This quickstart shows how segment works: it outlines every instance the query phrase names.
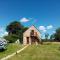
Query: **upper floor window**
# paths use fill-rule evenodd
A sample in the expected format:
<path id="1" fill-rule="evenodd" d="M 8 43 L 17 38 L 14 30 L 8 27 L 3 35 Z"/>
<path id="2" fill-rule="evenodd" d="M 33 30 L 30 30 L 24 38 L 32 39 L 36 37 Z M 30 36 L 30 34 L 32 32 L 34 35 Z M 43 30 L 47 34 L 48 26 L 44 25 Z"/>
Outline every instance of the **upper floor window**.
<path id="1" fill-rule="evenodd" d="M 31 30 L 31 35 L 34 35 L 34 30 Z"/>

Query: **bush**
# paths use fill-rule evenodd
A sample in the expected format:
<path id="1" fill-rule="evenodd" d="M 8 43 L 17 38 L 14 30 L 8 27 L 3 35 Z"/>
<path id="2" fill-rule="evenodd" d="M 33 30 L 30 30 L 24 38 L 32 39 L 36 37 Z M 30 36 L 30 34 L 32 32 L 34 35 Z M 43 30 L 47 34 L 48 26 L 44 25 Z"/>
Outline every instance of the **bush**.
<path id="1" fill-rule="evenodd" d="M 5 36 L 4 38 L 10 43 L 14 43 L 18 38 L 18 36 L 13 34 L 11 35 Z"/>

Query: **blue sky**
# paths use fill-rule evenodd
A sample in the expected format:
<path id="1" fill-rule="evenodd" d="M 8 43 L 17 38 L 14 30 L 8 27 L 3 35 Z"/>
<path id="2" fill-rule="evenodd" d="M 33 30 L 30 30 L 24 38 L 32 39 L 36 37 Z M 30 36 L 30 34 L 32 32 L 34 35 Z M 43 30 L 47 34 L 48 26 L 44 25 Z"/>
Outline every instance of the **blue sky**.
<path id="1" fill-rule="evenodd" d="M 42 36 L 43 36 L 45 32 L 46 34 L 46 32 L 50 34 L 50 36 L 53 32 L 54 34 L 55 29 L 59 27 L 60 27 L 60 0 L 0 0 L 0 36 L 4 36 L 3 35 L 8 33 L 5 31 L 6 26 L 11 22 L 15 20 L 20 22 L 25 26 L 31 26 L 33 24 L 41 31 L 42 29 Z"/>

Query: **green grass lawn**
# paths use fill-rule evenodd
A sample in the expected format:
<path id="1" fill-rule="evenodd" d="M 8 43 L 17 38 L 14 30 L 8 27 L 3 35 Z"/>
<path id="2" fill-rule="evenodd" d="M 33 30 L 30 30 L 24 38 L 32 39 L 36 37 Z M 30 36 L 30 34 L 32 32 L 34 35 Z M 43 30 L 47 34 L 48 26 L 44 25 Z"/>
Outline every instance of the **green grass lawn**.
<path id="1" fill-rule="evenodd" d="M 60 50 L 59 46 L 60 48 L 60 43 L 46 43 L 42 45 L 39 45 L 35 46 L 37 45 L 32 45 L 26 48 L 25 50 L 18 54 L 14 56 L 7 60 L 60 60 Z"/>
<path id="2" fill-rule="evenodd" d="M 11 44 L 8 44 L 7 48 L 8 49 L 2 52 L 0 52 L 0 60 L 2 58 L 15 52 L 23 47 L 22 45 L 14 43 L 9 43 Z"/>

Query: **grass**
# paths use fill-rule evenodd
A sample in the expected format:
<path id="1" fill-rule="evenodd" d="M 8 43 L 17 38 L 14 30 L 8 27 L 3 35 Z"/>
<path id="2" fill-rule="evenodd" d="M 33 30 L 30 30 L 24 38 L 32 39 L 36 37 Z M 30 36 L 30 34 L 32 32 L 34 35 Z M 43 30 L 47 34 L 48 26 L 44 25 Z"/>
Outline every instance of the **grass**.
<path id="1" fill-rule="evenodd" d="M 8 49 L 2 52 L 0 52 L 0 60 L 2 58 L 15 52 L 23 47 L 22 45 L 14 43 L 9 43 L 11 44 L 8 44 L 7 48 Z"/>
<path id="2" fill-rule="evenodd" d="M 59 46 L 60 48 L 60 43 L 44 43 L 43 45 L 39 45 L 35 46 L 37 45 L 32 45 L 26 48 L 25 50 L 18 54 L 14 56 L 7 60 L 60 60 L 60 51 Z"/>

